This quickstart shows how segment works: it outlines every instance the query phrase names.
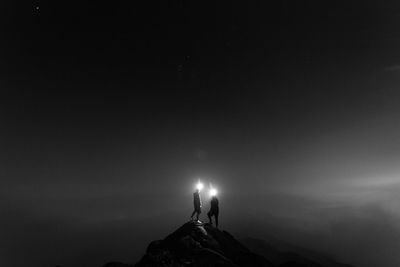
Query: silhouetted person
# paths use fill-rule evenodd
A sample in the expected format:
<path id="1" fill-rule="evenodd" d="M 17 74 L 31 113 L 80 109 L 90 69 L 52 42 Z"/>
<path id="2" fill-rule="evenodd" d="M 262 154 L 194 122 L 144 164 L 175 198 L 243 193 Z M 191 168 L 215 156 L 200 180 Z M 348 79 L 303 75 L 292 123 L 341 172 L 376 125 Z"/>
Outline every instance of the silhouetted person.
<path id="1" fill-rule="evenodd" d="M 197 222 L 201 213 L 201 204 L 200 193 L 199 189 L 195 189 L 197 190 L 193 193 L 194 205 L 194 210 L 191 216 L 192 221 L 193 219 L 193 217 L 196 213 L 196 218 Z"/>
<path id="2" fill-rule="evenodd" d="M 212 224 L 212 216 L 216 217 L 215 218 L 215 222 L 217 229 L 218 227 L 218 222 L 219 208 L 219 204 L 218 200 L 216 196 L 213 196 L 210 203 L 211 205 L 210 210 L 207 214 L 209 219 L 209 223 Z"/>

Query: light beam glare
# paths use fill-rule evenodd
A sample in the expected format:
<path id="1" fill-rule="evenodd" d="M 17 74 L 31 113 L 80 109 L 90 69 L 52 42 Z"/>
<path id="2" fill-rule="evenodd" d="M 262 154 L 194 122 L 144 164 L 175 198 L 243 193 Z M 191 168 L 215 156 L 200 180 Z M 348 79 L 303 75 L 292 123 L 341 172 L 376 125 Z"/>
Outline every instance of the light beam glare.
<path id="1" fill-rule="evenodd" d="M 199 181 L 196 185 L 196 189 L 200 191 L 202 190 L 204 186 L 203 185 L 200 181 L 199 179 Z"/>
<path id="2" fill-rule="evenodd" d="M 216 196 L 218 192 L 215 188 L 211 188 L 209 192 L 210 196 L 212 197 Z"/>

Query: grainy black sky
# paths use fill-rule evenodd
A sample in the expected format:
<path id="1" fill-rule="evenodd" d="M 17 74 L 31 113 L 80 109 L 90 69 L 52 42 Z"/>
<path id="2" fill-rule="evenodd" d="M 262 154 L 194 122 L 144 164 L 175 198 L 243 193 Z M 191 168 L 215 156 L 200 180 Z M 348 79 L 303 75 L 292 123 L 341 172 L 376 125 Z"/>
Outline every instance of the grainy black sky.
<path id="1" fill-rule="evenodd" d="M 399 188 L 400 130 L 400 4 L 396 1 L 231 1 L 217 2 L 180 1 L 6 1 L 2 8 L 0 79 L 0 175 L 1 219 L 0 263 L 5 266 L 100 266 L 109 260 L 134 261 L 142 254 L 148 242 L 163 236 L 186 221 L 190 215 L 193 184 L 200 177 L 218 186 L 222 213 L 221 224 L 238 236 L 273 234 L 301 245 L 325 250 L 342 260 L 362 266 L 397 266 L 400 260 L 395 252 L 400 243 L 398 192 Z M 254 233 L 244 226 L 254 224 Z"/>

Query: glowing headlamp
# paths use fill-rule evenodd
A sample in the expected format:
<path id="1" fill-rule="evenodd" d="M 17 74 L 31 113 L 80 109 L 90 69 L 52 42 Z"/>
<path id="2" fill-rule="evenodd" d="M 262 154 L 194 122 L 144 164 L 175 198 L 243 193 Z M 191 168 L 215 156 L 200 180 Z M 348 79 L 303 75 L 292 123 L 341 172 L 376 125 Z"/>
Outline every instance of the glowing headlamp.
<path id="1" fill-rule="evenodd" d="M 218 191 L 216 190 L 217 189 L 211 188 L 209 192 L 210 196 L 213 197 L 217 195 Z"/>
<path id="2" fill-rule="evenodd" d="M 200 181 L 199 181 L 196 186 L 196 189 L 200 191 L 202 190 L 204 186 L 203 185 Z"/>

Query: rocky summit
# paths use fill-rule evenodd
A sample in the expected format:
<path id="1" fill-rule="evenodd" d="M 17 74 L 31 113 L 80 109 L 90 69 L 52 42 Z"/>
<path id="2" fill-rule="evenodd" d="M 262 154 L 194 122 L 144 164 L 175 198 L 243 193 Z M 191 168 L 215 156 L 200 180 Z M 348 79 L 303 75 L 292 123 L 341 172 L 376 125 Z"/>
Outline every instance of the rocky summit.
<path id="1" fill-rule="evenodd" d="M 262 256 L 252 252 L 248 248 L 238 241 L 229 233 L 206 223 L 192 221 L 186 223 L 162 240 L 157 240 L 150 243 L 145 254 L 137 264 L 133 265 L 129 265 L 117 262 L 110 262 L 103 267 L 189 267 L 352 267 L 349 265 L 343 265 L 338 263 L 328 264 L 313 258 L 301 256 L 296 253 L 284 253 L 280 252 L 276 249 L 270 249 Z M 279 258 L 279 261 L 275 260 Z"/>
<path id="2" fill-rule="evenodd" d="M 188 222 L 182 226 L 163 240 L 153 241 L 148 247 L 146 253 L 143 257 L 134 267 L 167 266 L 189 266 L 198 267 L 202 266 L 235 267 L 240 266 L 244 267 L 263 266 L 268 267 L 273 265 L 263 257 L 253 253 L 240 243 L 229 233 L 218 229 L 209 224 L 205 224 L 197 222 Z"/>

